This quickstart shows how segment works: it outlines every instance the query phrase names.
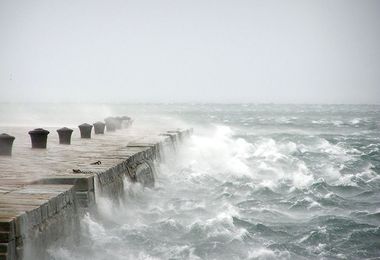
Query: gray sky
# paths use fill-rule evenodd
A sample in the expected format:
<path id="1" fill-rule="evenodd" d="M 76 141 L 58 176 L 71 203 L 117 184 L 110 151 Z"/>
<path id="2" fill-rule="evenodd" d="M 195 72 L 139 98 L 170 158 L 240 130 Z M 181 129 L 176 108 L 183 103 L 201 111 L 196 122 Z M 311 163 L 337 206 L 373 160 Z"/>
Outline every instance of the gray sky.
<path id="1" fill-rule="evenodd" d="M 380 1 L 374 0 L 280 0 L 276 1 L 260 0 L 134 0 L 0 0 L 0 102 L 48 101 L 89 102 L 264 102 L 287 103 L 380 103 Z"/>

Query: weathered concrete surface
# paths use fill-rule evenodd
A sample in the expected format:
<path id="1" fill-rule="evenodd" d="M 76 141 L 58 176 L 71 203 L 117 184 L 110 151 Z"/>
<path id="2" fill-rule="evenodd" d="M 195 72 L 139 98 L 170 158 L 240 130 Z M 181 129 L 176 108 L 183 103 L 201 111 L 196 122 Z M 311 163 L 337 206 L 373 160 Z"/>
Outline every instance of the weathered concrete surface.
<path id="1" fill-rule="evenodd" d="M 179 142 L 191 134 L 190 130 L 180 131 L 160 132 L 125 129 L 103 135 L 96 135 L 91 139 L 80 139 L 79 131 L 73 132 L 72 145 L 59 145 L 57 133 L 49 136 L 47 150 L 39 150 L 31 149 L 29 137 L 27 135 L 27 129 L 17 128 L 17 131 L 6 131 L 14 134 L 19 142 L 14 144 L 13 157 L 0 157 L 0 259 L 23 259 L 23 254 L 38 259 L 43 259 L 43 253 L 35 249 L 44 250 L 49 243 L 79 230 L 78 224 L 80 209 L 89 207 L 95 203 L 96 193 L 108 194 L 112 197 L 116 198 L 121 196 L 124 190 L 124 179 L 128 177 L 130 181 L 139 181 L 145 185 L 152 186 L 154 181 L 152 165 L 154 160 L 163 160 L 167 150 L 172 150 L 176 148 Z M 55 133 L 55 129 L 47 128 L 51 133 Z"/>
<path id="2" fill-rule="evenodd" d="M 78 228 L 77 208 L 73 186 L 69 185 L 26 185 L 15 190 L 0 195 L 0 259 L 22 259 L 24 252 L 28 252 L 27 248 L 31 248 L 29 256 L 39 255 L 38 249 L 45 248 L 41 245 L 47 244 L 52 240 L 56 240 L 61 236 L 68 235 Z"/>

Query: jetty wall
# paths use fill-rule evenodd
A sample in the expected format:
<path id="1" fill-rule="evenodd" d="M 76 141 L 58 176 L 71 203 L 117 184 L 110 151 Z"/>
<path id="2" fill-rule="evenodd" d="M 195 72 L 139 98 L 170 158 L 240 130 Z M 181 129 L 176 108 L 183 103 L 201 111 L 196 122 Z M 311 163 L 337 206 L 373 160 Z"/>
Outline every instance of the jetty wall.
<path id="1" fill-rule="evenodd" d="M 176 151 L 181 143 L 192 134 L 192 129 L 169 131 L 155 135 L 131 137 L 126 138 L 122 135 L 114 137 L 111 143 L 107 142 L 107 138 L 102 138 L 101 145 L 95 146 L 96 150 L 91 150 L 90 141 L 86 141 L 86 148 L 80 144 L 71 148 L 66 148 L 57 154 L 43 153 L 46 163 L 30 160 L 30 172 L 24 172 L 26 168 L 16 163 L 10 163 L 12 158 L 0 161 L 0 169 L 6 169 L 0 175 L 4 177 L 0 182 L 0 259 L 14 260 L 25 259 L 46 259 L 46 249 L 52 242 L 64 239 L 78 239 L 80 230 L 79 222 L 82 214 L 96 205 L 96 198 L 99 194 L 106 195 L 116 200 L 123 196 L 125 179 L 132 182 L 139 182 L 146 187 L 153 187 L 155 182 L 154 163 L 158 161 L 162 161 Z M 34 170 L 39 178 L 31 179 L 26 177 L 33 174 Z M 39 170 L 47 173 L 41 176 L 37 174 Z M 61 156 L 67 152 L 71 156 Z M 5 168 L 9 162 L 10 166 Z"/>

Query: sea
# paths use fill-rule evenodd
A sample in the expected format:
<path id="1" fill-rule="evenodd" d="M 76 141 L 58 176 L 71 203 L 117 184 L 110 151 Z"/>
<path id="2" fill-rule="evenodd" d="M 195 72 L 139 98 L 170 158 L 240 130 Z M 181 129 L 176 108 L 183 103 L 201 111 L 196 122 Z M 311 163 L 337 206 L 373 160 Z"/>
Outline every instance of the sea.
<path id="1" fill-rule="evenodd" d="M 86 212 L 81 220 L 80 243 L 59 243 L 48 247 L 48 253 L 51 259 L 222 259 L 380 259 L 380 105 L 312 105 L 246 104 L 74 104 L 67 105 L 51 104 L 25 105 L 1 104 L 1 110 L 11 106 L 12 115 L 0 115 L 3 122 L 11 121 L 16 124 L 29 124 L 35 121 L 59 122 L 78 119 L 88 114 L 95 116 L 128 115 L 148 126 L 158 125 L 169 128 L 178 127 L 192 127 L 195 133 L 169 158 L 156 163 L 156 183 L 153 189 L 125 181 L 125 197 L 121 203 L 115 203 L 106 197 L 99 196 L 96 210 Z M 13 119 L 26 113 L 30 114 L 21 121 Z"/>

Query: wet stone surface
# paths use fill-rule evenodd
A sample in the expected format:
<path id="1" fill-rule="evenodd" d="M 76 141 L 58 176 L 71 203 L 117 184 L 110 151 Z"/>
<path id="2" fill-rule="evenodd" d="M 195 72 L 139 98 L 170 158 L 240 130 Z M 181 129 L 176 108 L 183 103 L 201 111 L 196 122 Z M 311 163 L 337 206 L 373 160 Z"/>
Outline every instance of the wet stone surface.
<path id="1" fill-rule="evenodd" d="M 68 221 L 75 231 L 75 217 L 78 207 L 87 207 L 94 198 L 96 182 L 103 189 L 107 189 L 114 193 L 113 188 L 125 175 L 129 169 L 135 169 L 139 162 L 146 160 L 152 160 L 159 156 L 158 148 L 164 144 L 170 143 L 170 136 L 160 135 L 163 131 L 158 130 L 133 128 L 124 129 L 102 135 L 94 135 L 92 139 L 83 139 L 76 128 L 72 134 L 71 145 L 63 145 L 59 143 L 57 128 L 44 128 L 50 132 L 46 149 L 32 149 L 30 145 L 29 128 L 23 127 L 2 127 L 5 131 L 11 133 L 17 140 L 14 144 L 12 157 L 0 157 L 0 259 L 20 259 L 22 255 L 21 245 L 26 241 L 30 240 L 38 243 L 49 237 L 45 234 L 56 234 L 49 223 L 62 223 L 61 214 L 73 217 Z M 145 172 L 148 166 L 138 172 Z"/>

